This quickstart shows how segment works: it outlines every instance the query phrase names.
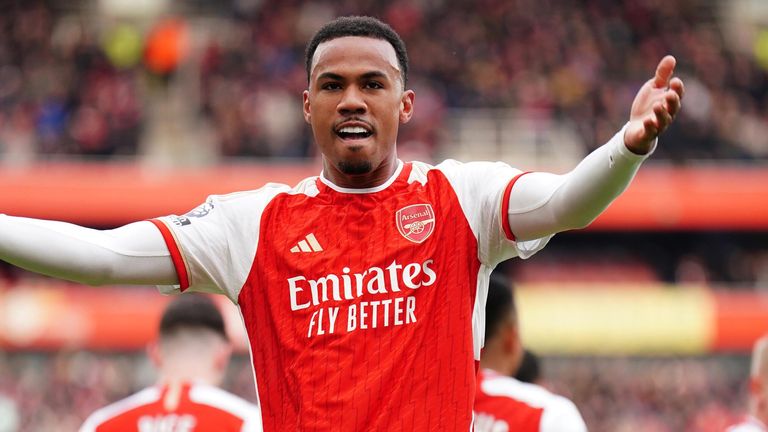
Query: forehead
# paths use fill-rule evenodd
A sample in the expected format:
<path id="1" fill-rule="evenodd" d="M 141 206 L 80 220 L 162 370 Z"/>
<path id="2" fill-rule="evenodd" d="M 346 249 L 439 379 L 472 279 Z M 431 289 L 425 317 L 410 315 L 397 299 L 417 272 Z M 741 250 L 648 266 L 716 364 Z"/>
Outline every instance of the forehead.
<path id="1" fill-rule="evenodd" d="M 375 70 L 399 76 L 400 70 L 396 52 L 390 43 L 385 40 L 366 37 L 349 36 L 333 39 L 319 44 L 313 56 L 310 70 L 312 79 L 323 72 L 330 72 L 340 75 L 354 74 L 358 72 L 364 73 Z"/>

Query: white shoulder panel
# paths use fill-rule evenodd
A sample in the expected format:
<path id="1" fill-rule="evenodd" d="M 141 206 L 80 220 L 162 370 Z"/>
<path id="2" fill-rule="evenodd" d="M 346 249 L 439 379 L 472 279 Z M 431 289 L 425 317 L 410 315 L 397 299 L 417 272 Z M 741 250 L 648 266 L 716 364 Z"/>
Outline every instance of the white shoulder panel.
<path id="1" fill-rule="evenodd" d="M 111 419 L 121 414 L 132 410 L 139 407 L 157 402 L 160 396 L 160 390 L 156 387 L 149 387 L 134 394 L 126 398 L 104 407 L 96 411 L 89 416 L 79 430 L 79 432 L 94 432 L 98 426 Z"/>
<path id="2" fill-rule="evenodd" d="M 190 290 L 224 294 L 235 303 L 251 269 L 259 240 L 261 219 L 263 212 L 270 202 L 279 194 L 303 194 L 315 197 L 319 192 L 315 183 L 316 176 L 302 180 L 294 189 L 282 184 L 270 183 L 257 190 L 210 196 L 205 202 L 185 215 L 180 216 L 174 215 L 160 218 L 170 229 L 182 255 L 188 273 Z M 161 291 L 169 291 L 161 287 Z"/>
<path id="3" fill-rule="evenodd" d="M 532 407 L 543 409 L 540 427 L 541 432 L 586 432 L 587 428 L 577 408 L 573 402 L 566 398 L 552 393 L 540 386 L 522 382 L 510 377 L 502 376 L 491 376 L 482 381 L 482 391 L 489 395 L 507 397 L 524 403 Z"/>
<path id="4" fill-rule="evenodd" d="M 214 386 L 195 384 L 190 390 L 189 394 L 190 400 L 197 403 L 214 407 L 230 413 L 244 420 L 243 432 L 262 431 L 261 411 L 259 407 L 239 397 Z"/>

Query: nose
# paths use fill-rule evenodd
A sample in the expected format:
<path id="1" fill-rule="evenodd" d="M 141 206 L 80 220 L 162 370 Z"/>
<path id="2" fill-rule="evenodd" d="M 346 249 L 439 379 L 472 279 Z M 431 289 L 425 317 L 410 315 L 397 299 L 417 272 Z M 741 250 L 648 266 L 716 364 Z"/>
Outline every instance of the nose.
<path id="1" fill-rule="evenodd" d="M 341 99 L 338 104 L 337 109 L 339 113 L 343 115 L 358 114 L 364 114 L 367 110 L 367 106 L 363 95 L 359 88 L 355 86 L 348 86 L 343 92 Z"/>

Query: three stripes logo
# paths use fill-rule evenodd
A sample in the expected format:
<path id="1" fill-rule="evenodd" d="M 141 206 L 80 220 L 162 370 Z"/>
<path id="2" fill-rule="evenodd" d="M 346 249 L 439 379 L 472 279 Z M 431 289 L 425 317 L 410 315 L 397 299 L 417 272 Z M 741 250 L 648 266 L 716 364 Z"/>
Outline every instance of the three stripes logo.
<path id="1" fill-rule="evenodd" d="M 290 249 L 290 253 L 298 253 L 319 252 L 323 251 L 323 249 L 312 232 L 302 240 L 298 242 L 298 244 Z"/>

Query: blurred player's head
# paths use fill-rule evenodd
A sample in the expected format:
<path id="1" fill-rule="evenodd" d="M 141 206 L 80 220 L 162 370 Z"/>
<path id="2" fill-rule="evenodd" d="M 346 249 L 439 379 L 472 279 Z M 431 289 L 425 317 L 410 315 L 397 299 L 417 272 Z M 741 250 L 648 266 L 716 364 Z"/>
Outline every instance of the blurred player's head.
<path id="1" fill-rule="evenodd" d="M 495 274 L 491 276 L 486 307 L 485 344 L 481 357 L 481 367 L 492 369 L 506 375 L 513 375 L 519 368 L 523 355 L 523 350 L 519 332 L 518 321 L 512 284 L 506 279 Z"/>
<path id="2" fill-rule="evenodd" d="M 515 372 L 514 377 L 520 381 L 535 384 L 540 384 L 541 376 L 541 368 L 538 356 L 530 350 L 525 349 L 520 365 L 517 371 Z"/>
<path id="3" fill-rule="evenodd" d="M 751 414 L 759 419 L 764 423 L 768 424 L 768 336 L 764 336 L 755 343 L 752 356 L 750 379 L 750 410 Z"/>
<path id="4" fill-rule="evenodd" d="M 215 304 L 207 296 L 195 294 L 186 294 L 172 300 L 163 313 L 160 323 L 158 341 L 149 347 L 150 357 L 160 372 L 160 380 L 180 380 L 202 382 L 214 385 L 219 384 L 224 374 L 231 352 L 231 348 L 226 335 L 223 317 Z"/>
<path id="5" fill-rule="evenodd" d="M 324 168 L 331 179 L 337 173 L 362 179 L 381 172 L 387 174 L 396 161 L 396 143 L 399 125 L 409 121 L 413 112 L 414 92 L 406 89 L 408 62 L 404 44 L 395 31 L 385 23 L 371 17 L 341 17 L 327 24 L 317 32 L 308 45 L 306 52 L 308 88 L 303 95 L 303 108 L 305 120 L 311 125 L 314 138 L 324 158 Z"/>

